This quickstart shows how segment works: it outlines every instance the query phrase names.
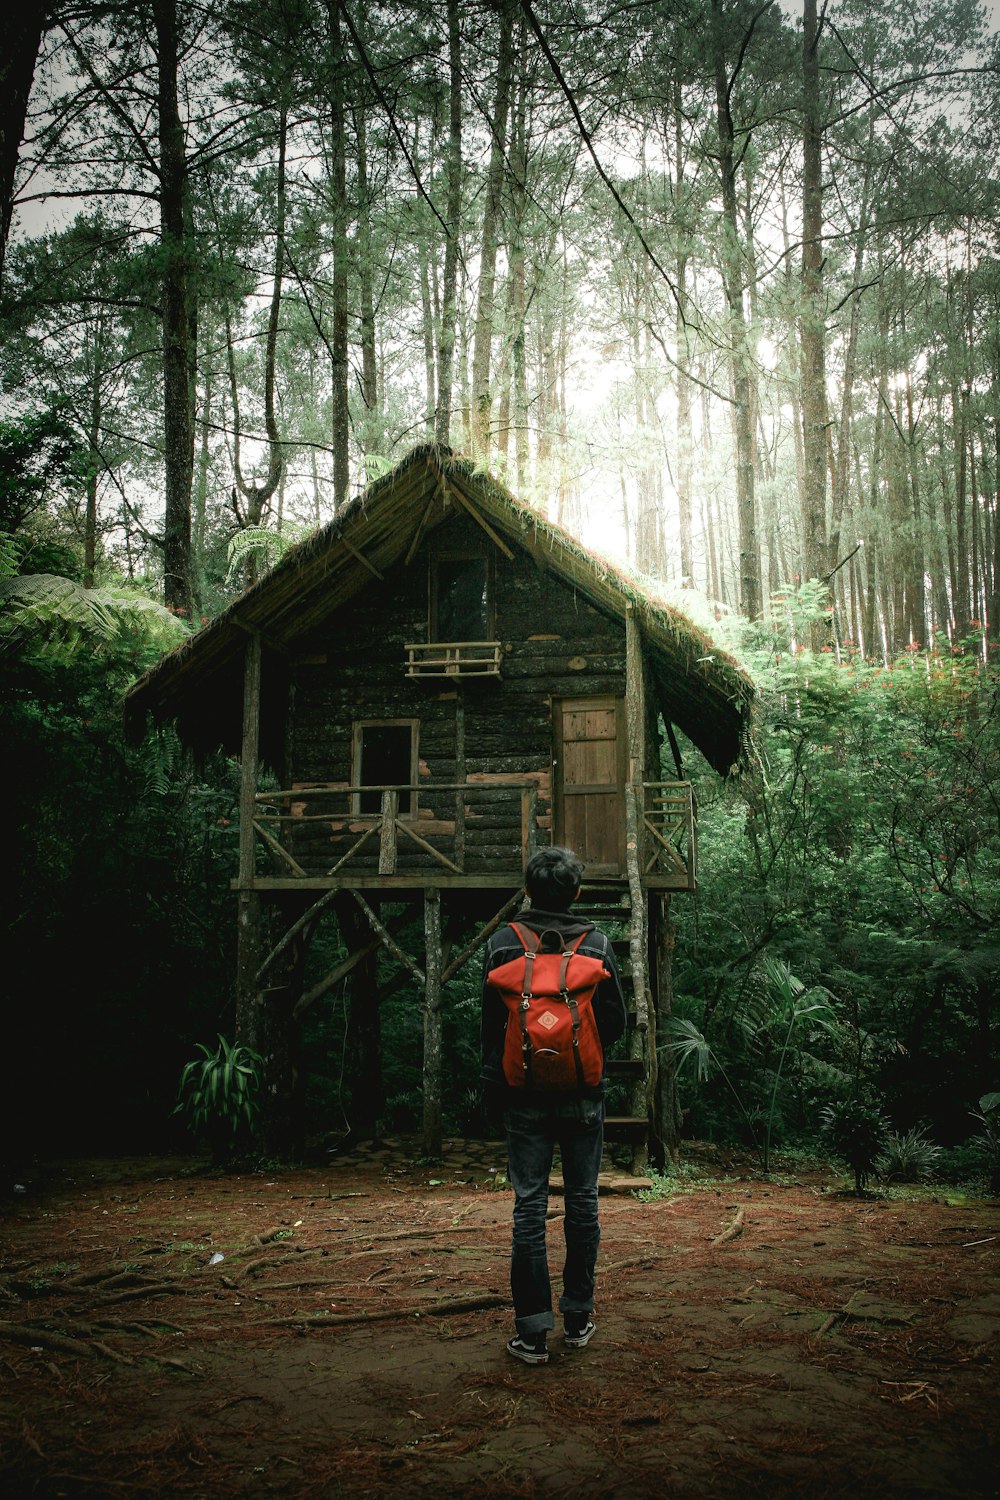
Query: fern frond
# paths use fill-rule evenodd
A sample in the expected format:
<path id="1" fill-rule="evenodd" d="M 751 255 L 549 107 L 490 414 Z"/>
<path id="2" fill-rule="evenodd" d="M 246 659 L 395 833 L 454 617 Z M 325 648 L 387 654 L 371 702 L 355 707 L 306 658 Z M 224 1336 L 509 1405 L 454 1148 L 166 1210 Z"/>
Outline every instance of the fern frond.
<path id="1" fill-rule="evenodd" d="M 251 556 L 258 555 L 266 567 L 272 567 L 295 545 L 307 535 L 310 528 L 296 523 L 285 523 L 284 528 L 281 532 L 272 531 L 265 527 L 248 527 L 238 532 L 231 538 L 227 548 L 228 566 L 226 582 L 230 582 L 243 563 Z"/>

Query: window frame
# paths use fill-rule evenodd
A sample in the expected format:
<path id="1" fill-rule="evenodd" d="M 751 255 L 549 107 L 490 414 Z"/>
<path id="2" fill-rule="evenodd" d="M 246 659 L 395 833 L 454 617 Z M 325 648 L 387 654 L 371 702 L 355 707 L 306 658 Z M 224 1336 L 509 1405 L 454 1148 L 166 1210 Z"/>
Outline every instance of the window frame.
<path id="1" fill-rule="evenodd" d="M 486 569 L 486 634 L 473 644 L 484 644 L 496 640 L 496 575 L 495 556 L 492 550 L 479 550 L 471 548 L 444 549 L 430 559 L 428 578 L 428 644 L 447 644 L 446 640 L 438 631 L 439 585 L 439 566 L 443 563 L 468 562 L 484 562 Z"/>
<path id="2" fill-rule="evenodd" d="M 408 783 L 413 789 L 408 796 L 401 793 L 398 812 L 401 817 L 411 819 L 417 817 L 419 761 L 419 739 L 420 719 L 407 717 L 393 718 L 366 717 L 352 721 L 351 786 L 360 788 L 351 795 L 351 812 L 353 817 L 371 819 L 378 817 L 379 813 L 363 812 L 361 806 L 361 789 L 370 786 L 360 780 L 363 769 L 363 733 L 366 728 L 408 728 L 410 732 L 410 765 Z"/>

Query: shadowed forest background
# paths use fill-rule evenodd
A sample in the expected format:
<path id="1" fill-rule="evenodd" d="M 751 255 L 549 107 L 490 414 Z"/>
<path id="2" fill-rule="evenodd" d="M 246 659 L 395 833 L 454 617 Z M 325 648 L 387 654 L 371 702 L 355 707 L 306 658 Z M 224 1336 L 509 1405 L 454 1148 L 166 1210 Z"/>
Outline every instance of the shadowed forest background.
<path id="1" fill-rule="evenodd" d="M 195 1047 L 233 1034 L 238 767 L 223 759 L 195 765 L 168 729 L 127 741 L 120 697 L 137 675 L 420 441 L 463 451 L 587 545 L 622 560 L 751 669 L 760 689 L 754 756 L 744 777 L 722 785 L 687 744 L 677 748 L 699 803 L 700 890 L 675 901 L 675 1046 L 689 1137 L 808 1150 L 888 1138 L 944 1148 L 923 1162 L 964 1181 L 995 1171 L 1000 872 L 998 417 L 1000 413 L 999 53 L 994 12 L 962 0 L 791 8 L 744 0 L 614 6 L 517 2 L 113 4 L 52 0 L 0 21 L 6 113 L 0 148 L 3 248 L 0 306 L 0 675 L 9 863 L 4 1158 L 81 1149 L 162 1149 L 187 1140 L 173 1111 L 179 1074 Z M 353 1034 L 346 992 L 334 990 L 307 1013 L 306 1139 L 318 1147 L 351 1128 Z M 384 1008 L 383 1130 L 409 1130 L 419 1117 L 420 995 L 402 982 Z M 463 974 L 446 1001 L 449 1133 L 481 1132 L 476 976 Z M 317 974 L 337 960 L 317 945 Z"/>

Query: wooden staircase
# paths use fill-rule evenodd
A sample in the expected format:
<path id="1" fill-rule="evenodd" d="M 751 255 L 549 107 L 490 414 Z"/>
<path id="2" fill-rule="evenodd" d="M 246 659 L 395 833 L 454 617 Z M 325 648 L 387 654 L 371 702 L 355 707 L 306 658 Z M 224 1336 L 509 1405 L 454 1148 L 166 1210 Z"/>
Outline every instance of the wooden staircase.
<path id="1" fill-rule="evenodd" d="M 629 1094 L 634 1098 L 646 1079 L 644 1060 L 629 1055 L 636 1021 L 635 1001 L 632 981 L 629 930 L 632 918 L 628 889 L 624 883 L 619 886 L 583 887 L 580 896 L 573 906 L 573 914 L 594 923 L 608 933 L 620 974 L 628 1012 L 628 1025 L 624 1043 L 616 1044 L 616 1052 L 624 1046 L 625 1055 L 607 1058 L 605 1072 L 609 1084 L 623 1082 L 629 1085 Z M 610 1143 L 630 1143 L 634 1148 L 645 1146 L 648 1134 L 648 1120 L 645 1113 L 614 1113 L 605 1118 L 605 1139 Z M 624 935 L 614 937 L 616 926 Z"/>

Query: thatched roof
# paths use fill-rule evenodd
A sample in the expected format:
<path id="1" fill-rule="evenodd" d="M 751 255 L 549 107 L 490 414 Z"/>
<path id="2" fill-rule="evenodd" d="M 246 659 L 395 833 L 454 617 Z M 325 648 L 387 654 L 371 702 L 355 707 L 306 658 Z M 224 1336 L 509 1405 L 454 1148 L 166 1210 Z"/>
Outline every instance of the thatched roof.
<path id="1" fill-rule="evenodd" d="M 570 534 L 515 499 L 500 483 L 447 450 L 422 445 L 345 507 L 333 521 L 297 546 L 223 612 L 139 679 L 127 695 L 126 708 L 132 726 L 142 725 L 148 715 L 161 722 L 176 718 L 183 737 L 202 746 L 221 744 L 238 753 L 241 728 L 242 665 L 248 632 L 260 632 L 269 666 L 278 667 L 317 624 L 404 561 L 425 535 L 455 511 L 444 508 L 444 499 L 473 514 L 504 550 L 524 549 L 606 614 L 623 620 L 628 604 L 639 613 L 664 716 L 682 729 L 720 774 L 726 775 L 744 760 L 754 686 L 747 673 L 682 613 L 654 595 L 633 576 L 581 546 Z M 266 696 L 262 719 L 269 719 Z"/>

